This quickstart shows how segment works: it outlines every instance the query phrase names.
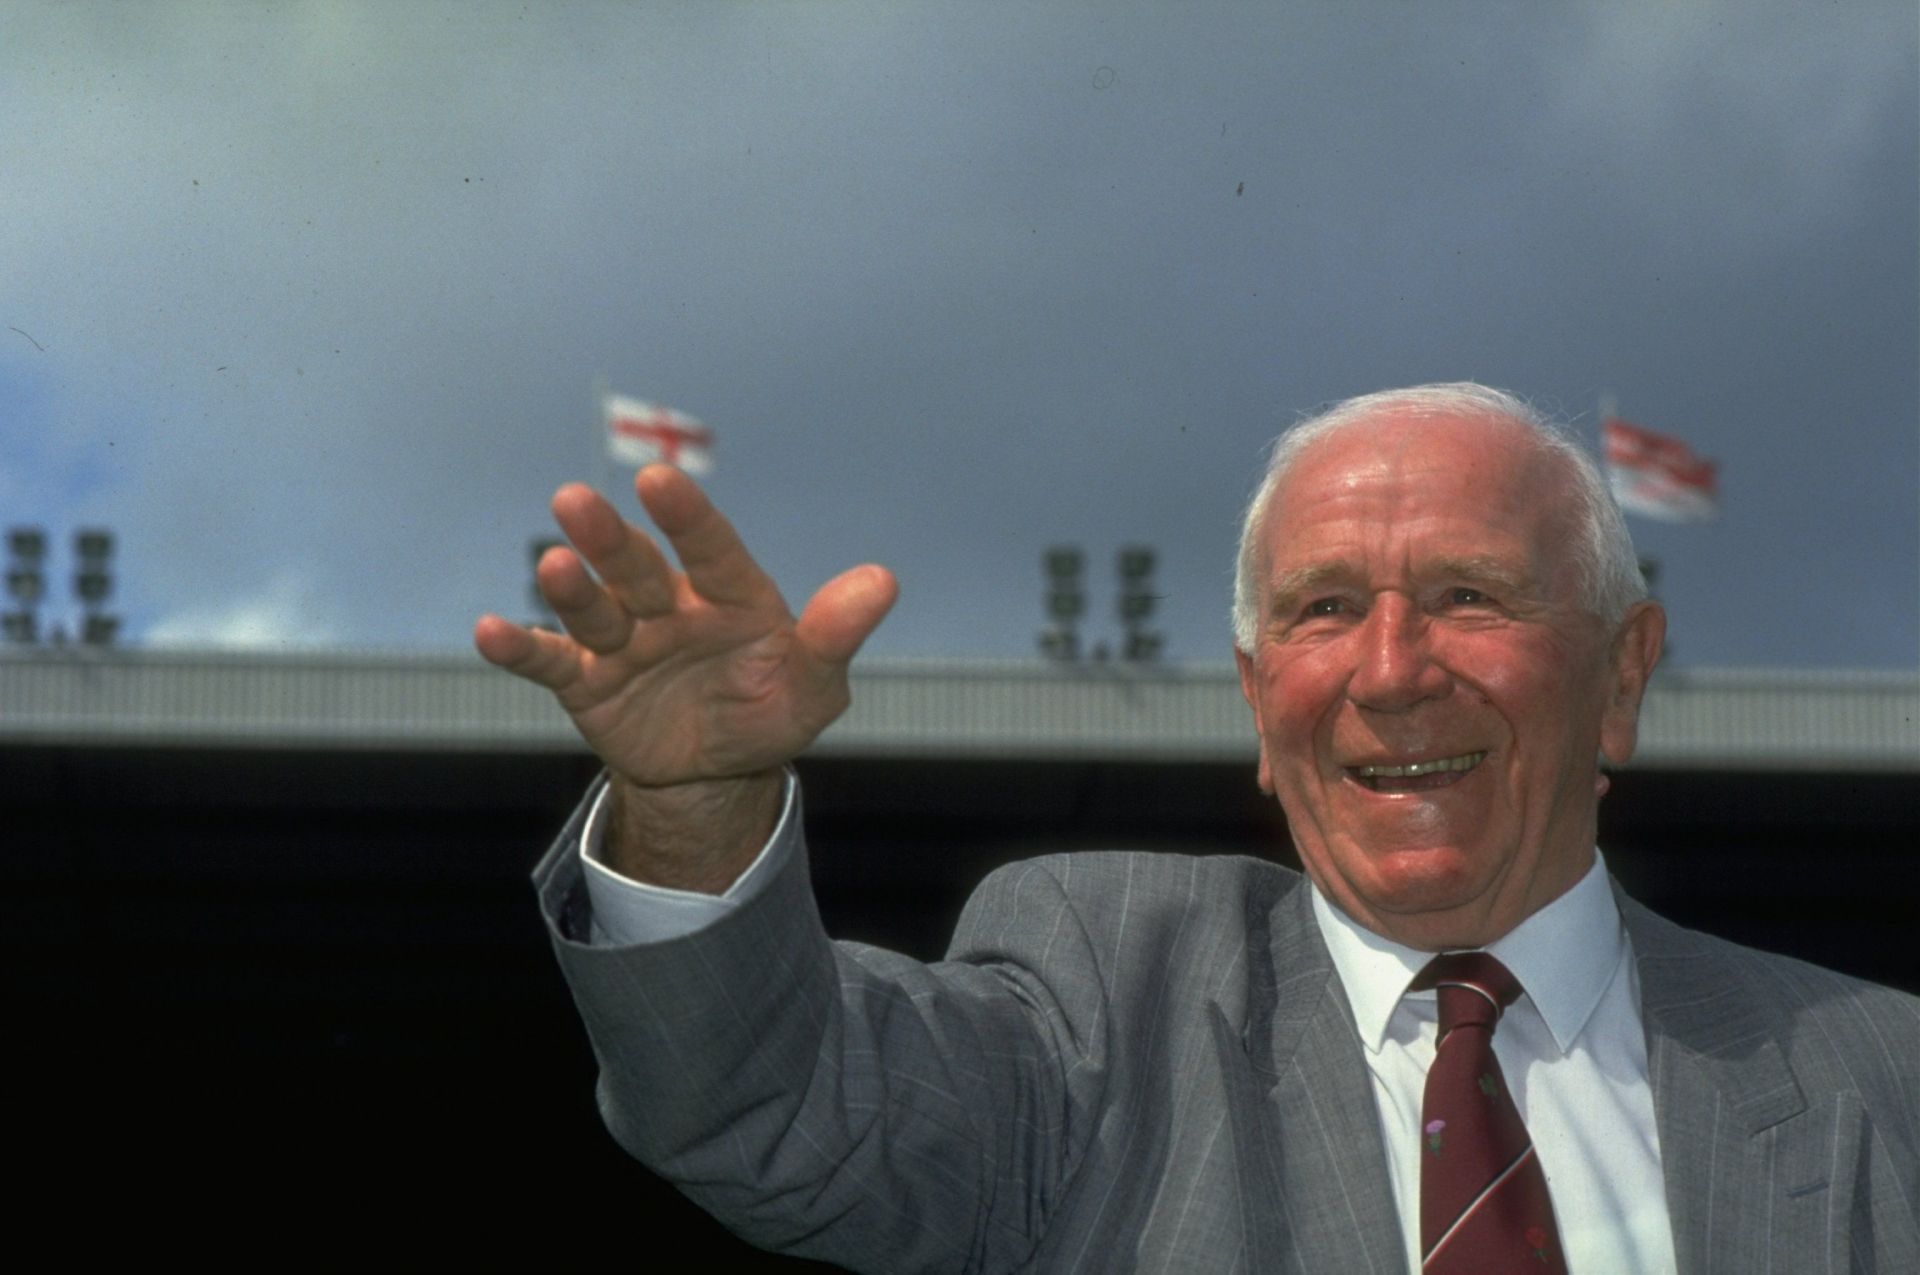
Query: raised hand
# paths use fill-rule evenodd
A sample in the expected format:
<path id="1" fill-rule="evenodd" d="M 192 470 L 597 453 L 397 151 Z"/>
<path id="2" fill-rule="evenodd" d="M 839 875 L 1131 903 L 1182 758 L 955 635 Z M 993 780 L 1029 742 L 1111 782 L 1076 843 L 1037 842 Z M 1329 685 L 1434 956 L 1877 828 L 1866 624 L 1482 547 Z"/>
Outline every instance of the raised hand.
<path id="1" fill-rule="evenodd" d="M 822 586 L 796 620 L 729 524 L 691 480 L 671 466 L 653 465 L 635 478 L 640 500 L 677 555 L 682 569 L 674 570 L 654 542 L 584 484 L 564 486 L 552 499 L 553 513 L 574 549 L 552 548 L 536 566 L 537 585 L 566 630 L 565 635 L 521 627 L 489 614 L 474 627 L 475 646 L 486 660 L 551 690 L 588 743 L 617 776 L 640 790 L 726 791 L 714 781 L 754 780 L 798 754 L 848 704 L 847 663 L 889 610 L 898 590 L 892 574 L 877 565 L 855 567 Z"/>

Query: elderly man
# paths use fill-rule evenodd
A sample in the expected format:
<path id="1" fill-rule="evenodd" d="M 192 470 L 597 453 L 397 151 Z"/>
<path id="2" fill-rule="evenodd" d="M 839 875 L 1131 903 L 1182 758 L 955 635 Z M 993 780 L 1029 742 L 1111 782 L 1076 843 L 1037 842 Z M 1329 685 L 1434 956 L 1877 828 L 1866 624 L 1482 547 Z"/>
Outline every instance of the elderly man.
<path id="1" fill-rule="evenodd" d="M 554 511 L 578 552 L 552 551 L 538 573 L 565 637 L 482 619 L 475 638 L 485 658 L 552 689 L 610 771 L 535 874 L 554 939 L 600 1060 L 602 1111 L 620 1142 L 754 1242 L 869 1270 L 1888 1271 L 1920 1268 L 1920 1009 L 1912 998 L 1677 929 L 1618 894 L 1594 849 L 1602 763 L 1627 761 L 1665 618 L 1645 596 L 1626 531 L 1590 459 L 1516 399 L 1470 384 L 1372 394 L 1340 405 L 1286 434 L 1245 517 L 1235 602 L 1236 656 L 1260 741 L 1259 783 L 1282 803 L 1307 876 L 1256 860 L 1105 854 L 1050 857 L 996 871 L 969 902 L 946 962 L 930 966 L 825 938 L 808 891 L 797 786 L 784 766 L 847 704 L 845 665 L 894 601 L 891 575 L 861 566 L 825 586 L 795 621 L 719 514 L 674 470 L 643 470 L 637 489 L 682 569 L 586 488 L 563 488 Z"/>

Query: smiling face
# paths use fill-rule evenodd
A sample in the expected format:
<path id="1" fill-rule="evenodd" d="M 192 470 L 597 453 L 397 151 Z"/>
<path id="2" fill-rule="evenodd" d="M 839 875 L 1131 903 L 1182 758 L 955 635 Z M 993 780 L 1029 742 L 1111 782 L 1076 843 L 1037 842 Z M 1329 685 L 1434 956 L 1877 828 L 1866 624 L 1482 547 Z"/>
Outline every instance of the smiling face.
<path id="1" fill-rule="evenodd" d="M 1330 899 L 1373 931 L 1426 951 L 1486 945 L 1572 886 L 1592 863 L 1601 753 L 1617 764 L 1631 755 L 1641 692 L 1658 656 L 1665 622 L 1657 605 L 1641 602 L 1614 628 L 1587 610 L 1569 545 L 1577 532 L 1573 489 L 1562 460 L 1542 452 L 1527 427 L 1494 417 L 1426 417 L 1390 412 L 1346 427 L 1310 445 L 1282 480 L 1265 517 L 1261 613 L 1253 650 L 1239 655 L 1242 684 L 1260 735 L 1260 785 L 1279 797 L 1307 873 Z"/>

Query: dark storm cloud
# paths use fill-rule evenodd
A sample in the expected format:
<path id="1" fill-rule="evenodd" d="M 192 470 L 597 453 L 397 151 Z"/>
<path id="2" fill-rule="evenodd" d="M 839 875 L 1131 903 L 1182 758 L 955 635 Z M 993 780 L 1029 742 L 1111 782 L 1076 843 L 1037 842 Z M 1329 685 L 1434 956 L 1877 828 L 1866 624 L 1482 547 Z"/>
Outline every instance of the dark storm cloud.
<path id="1" fill-rule="evenodd" d="M 1655 5 L 1559 10 L 1495 3 L 1467 6 L 582 6 L 15 7 L 1 19 L 6 319 L 45 344 L 0 343 L 7 428 L 0 499 L 45 520 L 106 519 L 123 529 L 133 617 L 162 636 L 456 647 L 479 609 L 521 610 L 526 551 L 553 485 L 592 468 L 592 379 L 695 411 L 721 431 L 717 493 L 793 595 L 861 558 L 895 565 L 907 590 L 876 651 L 1025 654 L 1038 621 L 1039 547 L 1072 537 L 1105 559 L 1124 540 L 1157 543 L 1174 655 L 1224 659 L 1226 571 L 1235 514 L 1265 441 L 1299 410 L 1333 397 L 1413 380 L 1477 376 L 1589 416 L 1598 393 L 1726 461 L 1727 516 L 1719 525 L 1644 532 L 1665 563 L 1680 652 L 1691 662 L 1910 665 L 1920 644 L 1915 374 L 1915 21 L 1909 6 Z M 1781 614 L 1783 591 L 1862 576 L 1862 537 L 1874 544 L 1871 581 L 1831 591 L 1821 617 Z"/>

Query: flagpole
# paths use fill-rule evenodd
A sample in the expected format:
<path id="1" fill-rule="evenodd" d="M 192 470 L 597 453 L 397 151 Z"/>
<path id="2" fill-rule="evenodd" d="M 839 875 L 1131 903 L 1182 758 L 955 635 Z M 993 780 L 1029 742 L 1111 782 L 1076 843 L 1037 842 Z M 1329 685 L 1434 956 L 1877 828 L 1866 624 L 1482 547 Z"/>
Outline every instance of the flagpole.
<path id="1" fill-rule="evenodd" d="M 616 472 L 607 443 L 606 400 L 610 390 L 610 383 L 603 371 L 594 376 L 591 388 L 592 399 L 589 466 L 587 470 L 587 482 L 599 491 L 605 479 Z M 618 493 L 616 488 L 611 499 L 617 499 Z"/>

